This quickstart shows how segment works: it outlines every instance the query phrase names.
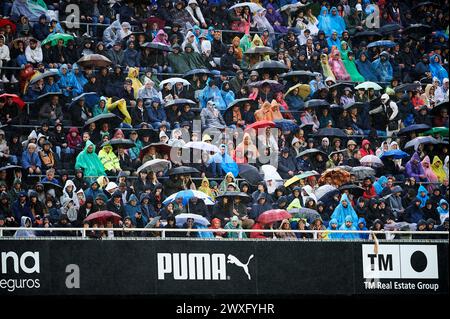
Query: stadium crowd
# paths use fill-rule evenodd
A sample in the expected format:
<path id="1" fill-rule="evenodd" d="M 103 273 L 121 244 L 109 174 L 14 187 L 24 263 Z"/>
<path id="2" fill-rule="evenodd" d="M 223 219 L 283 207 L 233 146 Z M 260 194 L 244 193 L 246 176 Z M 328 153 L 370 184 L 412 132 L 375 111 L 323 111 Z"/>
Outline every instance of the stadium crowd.
<path id="1" fill-rule="evenodd" d="M 132 228 L 165 228 L 165 236 L 256 238 L 368 239 L 369 233 L 337 234 L 332 230 L 386 230 L 379 238 L 407 238 L 411 235 L 388 235 L 391 230 L 448 231 L 449 162 L 448 147 L 448 45 L 449 1 L 356 0 L 318 1 L 256 0 L 244 3 L 230 0 L 154 0 L 150 1 L 92 0 L 61 1 L 43 0 L 3 0 L 0 9 L 0 227 L 24 227 L 17 232 L 5 229 L 2 236 L 49 236 L 41 228 L 92 227 L 116 227 L 117 231 L 88 230 L 89 237 L 134 236 L 161 236 L 161 232 L 135 233 Z M 320 234 L 280 232 L 266 233 L 266 228 L 286 230 L 329 230 Z M 210 228 L 211 232 L 169 232 L 174 228 Z M 222 229 L 259 229 L 252 233 L 237 232 L 225 233 Z M 69 231 L 50 235 L 80 235 Z M 437 238 L 433 234 L 412 238 Z"/>

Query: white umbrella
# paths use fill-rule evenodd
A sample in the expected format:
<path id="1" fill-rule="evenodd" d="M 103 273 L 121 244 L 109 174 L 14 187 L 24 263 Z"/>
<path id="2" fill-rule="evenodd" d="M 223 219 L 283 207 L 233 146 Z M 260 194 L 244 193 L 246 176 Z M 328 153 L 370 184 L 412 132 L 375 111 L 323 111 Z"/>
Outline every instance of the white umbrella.
<path id="1" fill-rule="evenodd" d="M 360 161 L 360 162 L 363 166 L 374 167 L 376 167 L 375 168 L 384 166 L 384 165 L 381 159 L 378 157 L 374 155 L 367 155 L 363 157 L 362 157 Z"/>
<path id="2" fill-rule="evenodd" d="M 339 190 L 335 187 L 331 185 L 327 184 L 323 185 L 316 189 L 314 193 L 317 199 L 319 200 L 325 195 L 331 192 L 335 192 Z"/>
<path id="3" fill-rule="evenodd" d="M 356 86 L 355 89 L 359 90 L 360 89 L 368 90 L 369 89 L 380 90 L 383 88 L 375 82 L 367 81 Z"/>
<path id="4" fill-rule="evenodd" d="M 171 78 L 164 80 L 160 82 L 160 87 L 162 88 L 168 83 L 170 83 L 172 86 L 179 82 L 183 83 L 184 86 L 187 86 L 191 84 L 186 80 L 178 77 L 174 77 L 172 78 Z"/>
<path id="5" fill-rule="evenodd" d="M 137 169 L 137 173 L 142 172 L 140 171 L 145 171 L 149 170 L 154 172 L 158 172 L 166 170 L 167 168 L 171 169 L 171 162 L 167 160 L 161 159 L 154 159 L 146 162 Z"/>
<path id="6" fill-rule="evenodd" d="M 202 151 L 218 153 L 220 151 L 218 147 L 212 144 L 204 142 L 198 141 L 196 142 L 189 142 L 184 145 L 183 148 L 188 148 L 197 149 Z"/>
<path id="7" fill-rule="evenodd" d="M 187 219 L 191 218 L 194 219 L 194 223 L 200 224 L 204 226 L 208 226 L 210 223 L 206 218 L 202 216 L 197 214 L 187 213 L 183 213 L 175 216 L 176 221 L 176 225 L 181 227 L 186 223 Z"/>
<path id="8" fill-rule="evenodd" d="M 419 136 L 421 137 L 417 137 L 405 144 L 407 145 L 404 146 L 405 150 L 407 148 L 414 147 L 415 150 L 418 150 L 417 149 L 420 144 L 438 144 L 439 142 L 438 140 L 430 136 Z"/>
<path id="9" fill-rule="evenodd" d="M 228 9 L 231 10 L 240 7 L 249 7 L 251 12 L 254 13 L 264 9 L 262 6 L 256 3 L 250 2 L 242 2 L 244 3 L 239 3 L 232 6 Z"/>

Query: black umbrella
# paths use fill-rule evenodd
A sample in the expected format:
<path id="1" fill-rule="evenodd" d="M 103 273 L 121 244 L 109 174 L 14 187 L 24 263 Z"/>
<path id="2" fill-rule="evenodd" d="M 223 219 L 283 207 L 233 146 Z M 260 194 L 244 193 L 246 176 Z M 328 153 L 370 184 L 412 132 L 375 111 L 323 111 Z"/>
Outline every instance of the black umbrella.
<path id="1" fill-rule="evenodd" d="M 303 151 L 299 153 L 297 157 L 300 157 L 306 155 L 317 154 L 321 154 L 327 157 L 327 154 L 324 152 L 320 150 L 315 148 L 311 148 Z"/>
<path id="2" fill-rule="evenodd" d="M 100 126 L 105 122 L 106 122 L 111 125 L 109 126 L 112 127 L 118 127 L 122 122 L 122 118 L 113 113 L 104 113 L 91 118 L 86 121 L 84 127 L 88 126 L 92 123 L 96 123 L 98 125 L 96 126 Z"/>
<path id="3" fill-rule="evenodd" d="M 195 75 L 207 75 L 209 76 L 213 74 L 207 69 L 194 69 L 185 73 L 183 77 L 187 79 L 193 77 Z"/>
<path id="4" fill-rule="evenodd" d="M 55 193 L 61 195 L 63 192 L 63 188 L 62 186 L 55 183 L 49 182 L 42 182 L 42 183 L 44 187 L 44 191 L 46 192 L 52 189 L 55 190 Z"/>
<path id="5" fill-rule="evenodd" d="M 315 136 L 322 137 L 333 137 L 346 138 L 347 136 L 343 130 L 336 128 L 321 128 L 315 135 Z"/>
<path id="6" fill-rule="evenodd" d="M 76 63 L 84 68 L 103 67 L 107 67 L 111 65 L 112 61 L 106 57 L 100 54 L 91 54 L 81 57 Z"/>
<path id="7" fill-rule="evenodd" d="M 284 73 L 280 75 L 280 78 L 282 78 L 286 80 L 294 79 L 295 78 L 302 79 L 306 79 L 306 81 L 299 81 L 300 83 L 309 82 L 308 78 L 309 79 L 312 79 L 316 77 L 318 75 L 320 75 L 321 74 L 317 72 L 303 71 L 289 71 L 291 72 Z"/>
<path id="8" fill-rule="evenodd" d="M 411 37 L 412 38 L 417 40 L 424 36 L 428 34 L 432 31 L 432 27 L 428 25 L 418 23 L 420 24 L 413 24 L 407 27 L 403 30 L 403 34 L 405 34 Z"/>
<path id="9" fill-rule="evenodd" d="M 237 105 L 241 107 L 245 105 L 243 104 L 250 103 L 252 107 L 252 108 L 256 108 L 258 106 L 258 102 L 252 99 L 248 98 L 243 98 L 239 99 L 236 99 L 228 105 L 228 108 L 232 108 L 233 106 Z"/>
<path id="10" fill-rule="evenodd" d="M 276 54 L 276 51 L 274 50 L 270 47 L 254 47 L 249 49 L 243 54 Z"/>
<path id="11" fill-rule="evenodd" d="M 107 141 L 102 144 L 101 147 L 103 147 L 106 145 L 110 145 L 114 148 L 120 148 L 127 149 L 132 148 L 136 146 L 134 142 L 132 140 L 128 139 L 113 139 L 108 141 Z"/>
<path id="12" fill-rule="evenodd" d="M 259 81 L 250 83 L 250 86 L 257 87 L 259 88 L 267 84 L 270 86 L 273 91 L 282 91 L 284 87 L 285 86 L 277 81 L 271 80 L 262 80 L 264 81 Z"/>
<path id="13" fill-rule="evenodd" d="M 398 134 L 399 135 L 405 135 L 412 132 L 416 132 L 418 133 L 426 131 L 430 129 L 431 127 L 425 124 L 414 124 L 412 125 L 411 125 L 401 129 Z"/>
<path id="14" fill-rule="evenodd" d="M 168 52 L 172 51 L 172 48 L 169 46 L 161 43 L 147 42 L 146 42 L 141 45 L 141 46 L 145 48 L 148 48 L 156 50 L 164 51 Z"/>
<path id="15" fill-rule="evenodd" d="M 394 88 L 395 93 L 402 92 L 410 92 L 416 91 L 421 88 L 421 84 L 419 83 L 404 83 Z"/>
<path id="16" fill-rule="evenodd" d="M 308 100 L 304 105 L 305 108 L 316 108 L 324 106 L 325 107 L 330 107 L 330 105 L 326 100 L 320 99 L 310 99 L 312 100 Z"/>
<path id="17" fill-rule="evenodd" d="M 401 26 L 397 24 L 393 23 L 391 24 L 387 24 L 381 27 L 380 26 L 379 32 L 380 32 L 384 35 L 385 35 L 398 32 L 400 29 L 401 31 Z"/>
<path id="18" fill-rule="evenodd" d="M 349 87 L 353 92 L 355 84 L 344 82 L 340 82 L 335 84 L 334 84 L 328 87 L 329 91 L 331 91 L 333 89 L 337 89 L 339 93 L 340 92 L 343 92 L 345 88 Z"/>
<path id="19" fill-rule="evenodd" d="M 47 98 L 51 98 L 53 96 L 61 96 L 62 94 L 62 92 L 49 92 L 47 93 L 46 93 L 37 97 L 36 99 L 36 103 L 38 101 L 43 101 Z"/>
<path id="20" fill-rule="evenodd" d="M 197 104 L 197 103 L 189 99 L 174 99 L 165 104 L 165 107 L 170 107 L 174 105 L 184 105 L 188 104 L 192 106 L 196 106 Z"/>
<path id="21" fill-rule="evenodd" d="M 198 170 L 192 167 L 184 166 L 181 166 L 174 168 L 169 171 L 168 175 L 188 175 L 193 174 L 200 173 Z"/>
<path id="22" fill-rule="evenodd" d="M 339 191 L 343 192 L 346 190 L 347 190 L 352 194 L 358 197 L 363 195 L 364 189 L 364 188 L 354 184 L 345 184 L 340 187 L 339 186 Z"/>
<path id="23" fill-rule="evenodd" d="M 437 4 L 431 1 L 423 1 L 425 2 L 421 2 L 413 7 L 411 9 L 412 12 L 416 11 L 421 8 L 425 6 L 438 6 Z"/>
<path id="24" fill-rule="evenodd" d="M 164 143 L 158 142 L 156 143 L 152 143 L 148 145 L 141 149 L 141 154 L 144 154 L 149 148 L 153 147 L 155 148 L 157 153 L 166 154 L 170 154 L 172 147 L 169 145 Z"/>
<path id="25" fill-rule="evenodd" d="M 430 112 L 430 114 L 435 116 L 439 115 L 442 109 L 446 108 L 448 109 L 449 100 L 448 99 L 446 100 L 441 102 L 435 105 L 433 109 Z"/>
<path id="26" fill-rule="evenodd" d="M 248 202 L 252 201 L 252 197 L 247 194 L 243 192 L 239 192 L 227 191 L 222 194 L 216 197 L 217 199 L 220 198 L 240 198 L 242 202 L 248 203 Z"/>
<path id="27" fill-rule="evenodd" d="M 260 182 L 264 180 L 263 179 L 258 170 L 255 166 L 248 164 L 238 164 L 239 172 L 239 176 L 245 179 L 250 185 L 255 186 Z"/>
<path id="28" fill-rule="evenodd" d="M 266 72 L 271 73 L 281 73 L 285 72 L 289 69 L 288 68 L 285 64 L 278 61 L 269 60 L 271 61 L 263 61 L 256 64 L 250 69 L 256 71 L 261 74 L 262 74 Z"/>
<path id="29" fill-rule="evenodd" d="M 32 85 L 36 83 L 38 81 L 42 79 L 44 79 L 48 77 L 54 77 L 55 83 L 59 80 L 59 71 L 45 71 L 45 72 L 38 75 L 32 78 L 29 84 Z"/>
<path id="30" fill-rule="evenodd" d="M 374 39 L 380 39 L 383 37 L 382 34 L 374 31 L 363 31 L 357 33 L 352 36 L 352 39 L 355 40 L 355 39 L 360 40 L 364 38 L 374 37 Z"/>
<path id="31" fill-rule="evenodd" d="M 357 108 L 364 108 L 366 104 L 362 102 L 354 102 L 350 103 L 346 105 L 345 104 L 343 108 L 346 110 L 356 107 Z"/>
<path id="32" fill-rule="evenodd" d="M 0 167 L 0 171 L 19 170 L 22 170 L 23 169 L 22 166 L 14 165 L 5 165 L 7 166 Z"/>

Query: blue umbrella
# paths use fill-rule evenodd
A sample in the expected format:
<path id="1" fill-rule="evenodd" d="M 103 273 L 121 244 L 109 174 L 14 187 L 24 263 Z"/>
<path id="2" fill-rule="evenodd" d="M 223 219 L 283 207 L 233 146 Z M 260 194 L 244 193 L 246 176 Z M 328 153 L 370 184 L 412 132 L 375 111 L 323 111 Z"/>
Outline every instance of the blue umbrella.
<path id="1" fill-rule="evenodd" d="M 208 220 L 204 217 L 200 215 L 196 214 L 187 213 L 183 213 L 175 216 L 177 226 L 182 227 L 187 221 L 187 219 L 192 219 L 194 220 L 194 224 L 198 224 L 200 225 L 207 226 L 210 224 Z"/>
<path id="2" fill-rule="evenodd" d="M 381 46 L 390 48 L 396 46 L 396 43 L 392 41 L 388 40 L 378 40 L 380 41 L 376 41 L 369 44 L 368 45 L 367 47 L 369 48 L 374 47 Z"/>
<path id="3" fill-rule="evenodd" d="M 295 131 L 298 129 L 298 125 L 294 123 L 294 122 L 290 120 L 283 119 L 281 120 L 274 120 L 275 126 L 283 131 Z"/>
<path id="4" fill-rule="evenodd" d="M 401 150 L 392 150 L 385 152 L 379 157 L 382 158 L 387 157 L 391 157 L 395 159 L 402 159 L 410 156 L 409 155 L 409 154 Z"/>
<path id="5" fill-rule="evenodd" d="M 399 135 L 404 135 L 411 132 L 422 132 L 426 131 L 431 128 L 431 127 L 425 124 L 415 124 L 411 125 L 401 129 L 398 134 Z"/>
<path id="6" fill-rule="evenodd" d="M 189 201 L 192 197 L 195 197 L 204 201 L 206 205 L 214 205 L 214 203 L 210 197 L 209 197 L 204 193 L 200 191 L 192 190 L 185 190 L 178 192 L 169 196 L 166 200 L 164 200 L 163 204 L 166 205 L 175 200 L 178 198 L 182 198 L 183 205 L 187 205 Z"/>

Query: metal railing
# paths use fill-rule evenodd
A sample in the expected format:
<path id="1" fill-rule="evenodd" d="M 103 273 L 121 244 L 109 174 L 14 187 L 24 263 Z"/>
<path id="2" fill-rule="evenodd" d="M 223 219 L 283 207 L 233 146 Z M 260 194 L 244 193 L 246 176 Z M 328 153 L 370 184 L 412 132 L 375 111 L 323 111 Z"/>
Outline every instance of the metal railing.
<path id="1" fill-rule="evenodd" d="M 161 238 L 167 238 L 165 233 L 183 233 L 190 232 L 199 233 L 203 232 L 210 233 L 273 233 L 273 238 L 270 237 L 264 238 L 258 238 L 264 240 L 271 239 L 277 239 L 275 235 L 284 233 L 291 234 L 313 234 L 314 238 L 317 238 L 319 234 L 323 234 L 327 235 L 332 234 L 367 234 L 372 236 L 383 235 L 415 235 L 422 236 L 437 235 L 446 236 L 448 241 L 449 231 L 403 231 L 387 230 L 375 231 L 369 230 L 365 231 L 351 230 L 353 231 L 339 230 L 292 230 L 270 229 L 225 229 L 195 228 L 191 229 L 181 228 L 127 228 L 123 227 L 117 228 L 108 228 L 104 227 L 92 228 L 78 228 L 74 227 L 62 228 L 46 228 L 32 227 L 28 228 L 20 227 L 8 227 L 4 228 L 0 228 L 0 239 L 11 238 L 11 236 L 5 236 L 3 232 L 21 230 L 37 232 L 75 232 L 74 236 L 63 236 L 67 237 L 89 238 L 89 233 L 101 232 L 126 233 L 152 233 L 156 232 L 160 233 Z M 443 237 L 438 240 L 445 240 Z M 259 239 L 257 238 L 250 238 L 253 239 Z M 139 236 L 134 236 L 138 238 Z M 28 237 L 32 239 L 33 237 Z"/>

